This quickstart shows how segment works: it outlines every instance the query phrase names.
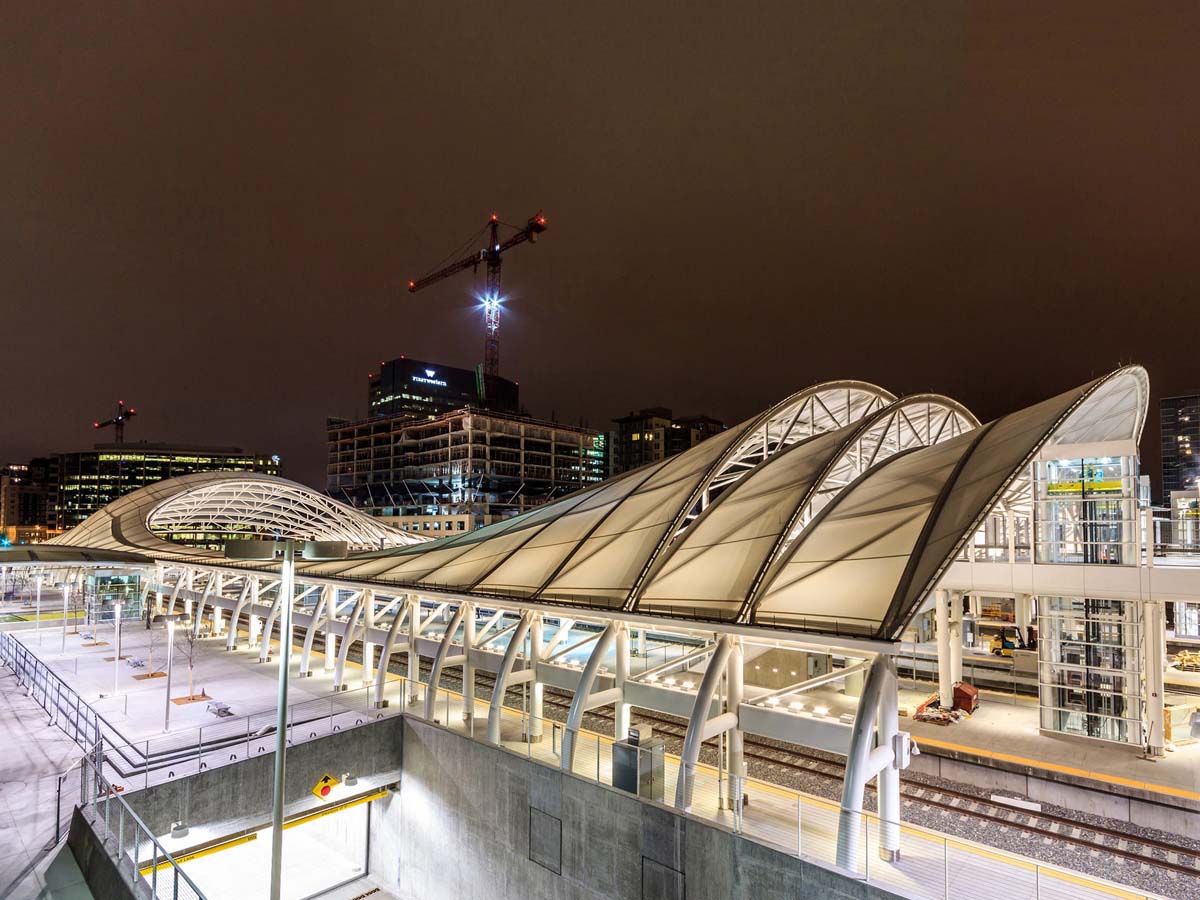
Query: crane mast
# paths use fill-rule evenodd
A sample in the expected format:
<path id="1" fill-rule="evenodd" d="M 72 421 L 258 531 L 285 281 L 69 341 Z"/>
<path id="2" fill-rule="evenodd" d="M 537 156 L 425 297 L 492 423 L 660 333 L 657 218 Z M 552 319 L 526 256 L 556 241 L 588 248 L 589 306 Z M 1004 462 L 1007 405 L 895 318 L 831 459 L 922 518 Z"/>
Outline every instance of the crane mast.
<path id="1" fill-rule="evenodd" d="M 485 265 L 486 281 L 482 303 L 484 315 L 484 353 L 483 370 L 485 384 L 499 375 L 500 351 L 501 273 L 503 253 L 515 246 L 525 242 L 536 242 L 537 236 L 547 229 L 546 217 L 539 211 L 511 236 L 501 242 L 499 230 L 501 223 L 494 212 L 487 225 L 488 244 L 476 253 L 451 263 L 421 278 L 409 282 L 409 291 L 414 292 L 467 269 L 476 271 L 481 263 Z"/>

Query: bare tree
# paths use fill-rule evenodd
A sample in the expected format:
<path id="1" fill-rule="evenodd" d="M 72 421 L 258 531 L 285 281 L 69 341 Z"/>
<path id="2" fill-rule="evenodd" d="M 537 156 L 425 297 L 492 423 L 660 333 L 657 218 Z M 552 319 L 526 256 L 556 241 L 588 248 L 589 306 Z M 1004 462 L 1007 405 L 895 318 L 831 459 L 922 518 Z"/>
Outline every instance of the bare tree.
<path id="1" fill-rule="evenodd" d="M 72 621 L 72 634 L 79 634 L 79 622 L 83 615 L 85 609 L 86 601 L 84 594 L 84 586 L 80 584 L 76 584 L 64 589 L 69 591 L 68 598 L 68 614 Z"/>
<path id="2" fill-rule="evenodd" d="M 148 618 L 148 626 L 147 631 L 148 635 L 147 650 L 147 671 L 148 675 L 153 676 L 155 672 L 154 661 L 154 655 L 161 642 L 163 635 L 163 630 L 159 628 L 155 628 L 152 623 L 152 618 Z"/>
<path id="3" fill-rule="evenodd" d="M 198 647 L 198 641 L 191 619 L 181 620 L 175 631 L 175 645 L 176 651 L 181 653 L 186 660 L 188 673 L 188 700 L 195 698 L 194 685 L 194 671 Z"/>

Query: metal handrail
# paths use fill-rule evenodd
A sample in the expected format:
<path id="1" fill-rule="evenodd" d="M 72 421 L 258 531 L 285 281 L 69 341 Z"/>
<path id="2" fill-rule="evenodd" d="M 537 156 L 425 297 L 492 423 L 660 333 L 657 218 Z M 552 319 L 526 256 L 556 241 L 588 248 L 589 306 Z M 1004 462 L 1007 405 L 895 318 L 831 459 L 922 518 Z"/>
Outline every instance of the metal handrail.
<path id="1" fill-rule="evenodd" d="M 205 896 L 178 863 L 102 773 L 100 765 L 89 757 L 84 757 L 85 770 L 91 769 L 94 789 L 89 803 L 95 811 L 94 831 L 103 823 L 104 834 L 97 837 L 108 837 L 114 832 L 110 825 L 112 800 L 117 802 L 118 818 L 116 830 L 116 854 L 111 853 L 110 842 L 101 840 L 106 852 L 117 862 L 118 873 L 127 871 L 120 863 L 121 859 L 132 848 L 132 869 L 129 877 L 147 881 L 146 876 L 141 874 L 142 868 L 148 865 L 151 897 L 159 898 L 158 872 L 165 865 L 169 866 L 173 874 L 171 897 L 177 900 L 181 881 L 191 890 L 196 900 L 205 900 Z M 139 860 L 139 849 L 143 836 L 150 841 L 152 851 L 150 860 Z M 133 840 L 126 843 L 126 817 L 133 825 Z M 82 806 L 89 805 L 86 796 L 86 778 L 81 786 L 84 793 Z M 96 808 L 102 801 L 104 806 L 103 817 Z"/>

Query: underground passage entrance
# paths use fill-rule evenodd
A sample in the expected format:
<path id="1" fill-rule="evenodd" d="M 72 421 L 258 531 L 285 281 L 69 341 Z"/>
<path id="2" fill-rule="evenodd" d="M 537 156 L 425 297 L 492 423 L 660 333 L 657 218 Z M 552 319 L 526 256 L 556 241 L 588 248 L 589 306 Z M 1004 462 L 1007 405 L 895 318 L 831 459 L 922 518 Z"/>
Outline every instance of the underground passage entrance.
<path id="1" fill-rule="evenodd" d="M 354 883 L 368 874 L 369 812 L 371 803 L 386 796 L 385 790 L 289 817 L 284 826 L 282 897 L 286 900 L 306 900 L 327 895 L 337 888 Z M 206 900 L 242 900 L 249 897 L 267 897 L 270 884 L 271 830 L 269 824 L 255 829 L 228 833 L 174 856 L 190 879 L 204 892 Z M 152 867 L 142 868 L 143 875 L 149 879 Z"/>

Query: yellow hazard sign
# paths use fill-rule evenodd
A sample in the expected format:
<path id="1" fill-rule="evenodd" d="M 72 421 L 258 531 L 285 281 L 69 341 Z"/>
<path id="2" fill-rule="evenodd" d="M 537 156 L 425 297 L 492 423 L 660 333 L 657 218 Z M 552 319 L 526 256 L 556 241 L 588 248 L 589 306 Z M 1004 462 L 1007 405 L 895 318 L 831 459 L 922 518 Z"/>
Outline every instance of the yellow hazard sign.
<path id="1" fill-rule="evenodd" d="M 340 783 L 332 774 L 325 773 L 312 788 L 312 793 L 319 798 L 324 800 L 328 798 L 333 788 Z"/>

